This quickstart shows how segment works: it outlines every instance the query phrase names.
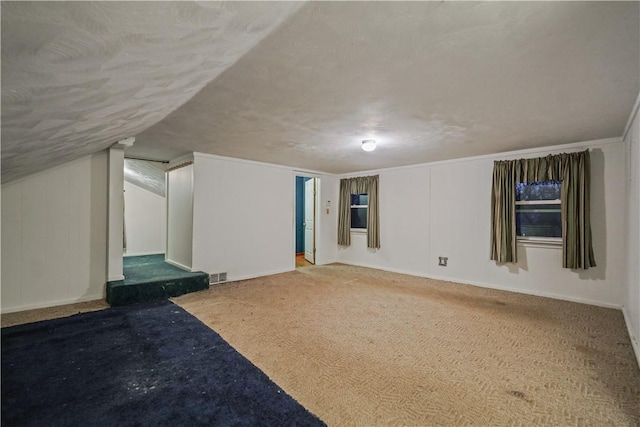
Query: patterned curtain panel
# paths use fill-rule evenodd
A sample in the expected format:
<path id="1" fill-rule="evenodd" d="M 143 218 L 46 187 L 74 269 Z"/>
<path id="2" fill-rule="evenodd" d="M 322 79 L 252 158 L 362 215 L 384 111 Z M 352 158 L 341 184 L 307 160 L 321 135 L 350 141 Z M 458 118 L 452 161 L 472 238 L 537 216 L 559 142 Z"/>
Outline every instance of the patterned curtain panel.
<path id="1" fill-rule="evenodd" d="M 367 246 L 370 248 L 380 248 L 379 201 L 379 175 L 371 176 L 340 179 L 339 219 L 338 217 L 338 244 L 342 246 L 350 246 L 351 213 L 351 194 L 368 194 L 367 227 Z"/>
<path id="2" fill-rule="evenodd" d="M 566 153 L 537 158 L 494 162 L 494 168 L 492 194 L 492 227 L 491 244 L 492 250 L 491 259 L 501 262 L 517 262 L 515 219 L 515 183 L 521 183 L 547 181 L 562 181 L 561 198 L 563 268 L 578 269 L 586 269 L 596 266 L 592 245 L 592 239 L 590 223 L 590 157 L 589 150 L 576 153 Z"/>

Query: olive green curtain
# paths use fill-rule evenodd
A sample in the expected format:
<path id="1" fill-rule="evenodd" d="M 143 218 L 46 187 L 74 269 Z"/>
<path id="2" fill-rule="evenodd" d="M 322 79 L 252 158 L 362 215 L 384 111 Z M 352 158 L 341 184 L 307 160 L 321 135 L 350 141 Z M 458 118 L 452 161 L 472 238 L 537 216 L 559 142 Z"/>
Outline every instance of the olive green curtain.
<path id="1" fill-rule="evenodd" d="M 516 240 L 515 217 L 515 169 L 510 161 L 496 161 L 494 164 L 492 194 L 492 224 L 491 242 L 492 250 L 491 259 L 495 260 L 502 263 L 511 262 L 517 262 Z"/>
<path id="2" fill-rule="evenodd" d="M 367 194 L 368 192 L 368 203 L 367 226 L 367 244 L 368 248 L 380 248 L 380 236 L 379 213 L 379 175 L 367 177 L 368 185 Z"/>
<path id="3" fill-rule="evenodd" d="M 590 158 L 588 150 L 574 155 L 567 155 L 562 158 L 563 166 L 563 176 L 561 193 L 562 207 L 563 247 L 563 267 L 574 269 L 587 269 L 596 265 L 592 244 L 592 238 L 590 222 Z"/>
<path id="4" fill-rule="evenodd" d="M 590 159 L 589 150 L 576 153 L 566 153 L 537 158 L 494 162 L 492 197 L 492 212 L 491 259 L 501 262 L 517 262 L 515 222 L 515 184 L 521 182 L 562 181 L 561 193 L 562 243 L 563 268 L 586 269 L 596 266 L 592 245 L 592 239 L 590 223 Z"/>
<path id="5" fill-rule="evenodd" d="M 342 246 L 350 246 L 351 211 L 351 194 L 368 194 L 367 225 L 367 246 L 370 248 L 380 248 L 379 202 L 379 175 L 372 176 L 349 178 L 340 180 L 340 193 L 339 206 L 338 229 L 338 244 Z"/>
<path id="6" fill-rule="evenodd" d="M 340 179 L 340 186 L 339 210 L 338 215 L 338 245 L 345 246 L 350 246 L 350 234 L 351 212 L 350 206 L 351 200 L 351 184 L 348 179 Z"/>

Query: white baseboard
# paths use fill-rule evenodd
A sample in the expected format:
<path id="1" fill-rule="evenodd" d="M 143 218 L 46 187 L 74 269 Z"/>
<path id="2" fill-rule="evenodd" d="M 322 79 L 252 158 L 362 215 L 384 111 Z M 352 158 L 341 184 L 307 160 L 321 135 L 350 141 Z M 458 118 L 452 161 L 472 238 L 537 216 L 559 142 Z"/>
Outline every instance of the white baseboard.
<path id="1" fill-rule="evenodd" d="M 327 265 L 332 264 L 340 262 L 336 260 L 327 260 L 329 261 L 317 262 L 314 265 L 318 266 L 323 265 Z"/>
<path id="2" fill-rule="evenodd" d="M 117 281 L 121 281 L 125 279 L 124 275 L 119 275 L 121 276 L 110 276 L 107 281 L 110 282 Z"/>
<path id="3" fill-rule="evenodd" d="M 480 287 L 512 292 L 517 293 L 554 299 L 602 307 L 604 308 L 621 309 L 621 305 L 612 303 L 599 301 L 552 293 L 527 289 L 528 290 L 494 285 L 488 283 L 454 279 L 434 276 L 429 276 L 429 278 L 471 285 Z"/>
<path id="4" fill-rule="evenodd" d="M 192 268 L 179 263 L 174 261 L 168 260 L 170 259 L 165 259 L 165 263 L 166 262 L 176 267 L 180 268 L 189 272 L 193 272 Z"/>
<path id="5" fill-rule="evenodd" d="M 295 267 L 293 268 L 288 268 L 276 270 L 260 273 L 241 276 L 237 276 L 229 278 L 224 282 L 219 283 L 224 283 L 233 282 L 252 279 L 262 277 L 288 272 L 295 271 Z"/>
<path id="6" fill-rule="evenodd" d="M 51 301 L 40 303 L 23 305 L 21 306 L 5 308 L 2 308 L 0 314 L 5 314 L 29 310 L 35 309 L 46 308 L 89 301 L 102 300 L 104 299 L 104 295 L 100 294 L 94 295 L 89 295 L 77 298 L 73 298 L 62 300 Z"/>
<path id="7" fill-rule="evenodd" d="M 630 319 L 625 306 L 623 306 L 622 311 L 625 321 L 630 339 L 636 358 L 639 369 L 640 367 L 640 345 L 639 341 L 638 341 L 640 337 L 636 337 L 632 328 Z"/>
<path id="8" fill-rule="evenodd" d="M 151 252 L 131 253 L 126 253 L 122 256 L 125 258 L 130 257 L 142 256 L 155 255 L 163 255 L 165 254 L 164 250 L 163 252 Z"/>
<path id="9" fill-rule="evenodd" d="M 473 281 L 451 277 L 447 277 L 414 272 L 390 268 L 380 268 L 382 267 L 356 263 L 340 262 L 344 264 L 369 268 L 420 277 L 469 285 L 498 290 L 549 298 L 597 306 L 606 308 L 621 309 L 622 305 L 612 303 L 586 299 L 575 297 L 539 291 L 501 286 L 483 282 Z"/>

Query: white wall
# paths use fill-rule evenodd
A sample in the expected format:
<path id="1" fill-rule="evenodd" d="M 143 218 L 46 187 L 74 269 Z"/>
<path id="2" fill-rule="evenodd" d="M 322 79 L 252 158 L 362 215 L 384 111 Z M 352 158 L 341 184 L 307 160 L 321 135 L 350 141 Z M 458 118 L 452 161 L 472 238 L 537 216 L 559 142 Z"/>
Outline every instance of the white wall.
<path id="1" fill-rule="evenodd" d="M 598 142 L 568 145 L 524 152 L 481 157 L 355 174 L 349 176 L 368 175 L 378 173 L 380 177 L 380 204 L 381 250 L 366 249 L 366 235 L 353 233 L 351 247 L 338 249 L 339 262 L 448 280 L 602 305 L 619 307 L 622 303 L 623 282 L 625 267 L 625 228 L 621 216 L 625 206 L 624 177 L 624 145 L 618 140 L 606 140 Z M 561 248 L 519 247 L 519 263 L 515 265 L 498 265 L 490 259 L 490 202 L 493 160 L 526 157 L 535 157 L 580 150 L 588 146 L 592 151 L 592 229 L 597 267 L 579 272 L 561 268 Z M 438 256 L 447 256 L 449 265 L 445 267 L 438 267 Z"/>
<path id="2" fill-rule="evenodd" d="M 96 154 L 2 186 L 2 253 L 1 257 L 2 275 L 1 305 L 2 313 L 103 298 L 107 272 L 107 201 L 108 196 L 107 167 L 107 151 Z"/>
<path id="3" fill-rule="evenodd" d="M 227 272 L 230 281 L 294 270 L 295 266 L 294 216 L 295 204 L 295 173 L 291 168 L 195 153 L 193 255 L 193 269 L 211 273 Z M 317 226 L 317 264 L 335 261 L 335 214 L 333 206 L 328 214 L 320 214 Z M 334 204 L 333 196 L 337 190 L 336 178 L 320 176 L 320 205 L 324 207 L 329 199 Z"/>
<path id="4" fill-rule="evenodd" d="M 192 164 L 168 172 L 167 177 L 167 248 L 166 259 L 170 262 L 188 269 L 192 268 L 193 220 L 193 208 L 194 168 Z"/>
<path id="5" fill-rule="evenodd" d="M 126 248 L 125 256 L 130 256 L 165 253 L 166 243 L 166 198 L 125 181 L 124 185 L 125 211 Z"/>
<path id="6" fill-rule="evenodd" d="M 316 251 L 315 264 L 320 265 L 332 263 L 337 261 L 337 230 L 339 182 L 337 177 L 330 175 L 316 175 L 318 178 L 319 203 L 316 216 Z M 295 223 L 295 212 L 291 214 Z M 294 244 L 293 253 L 295 253 L 295 242 Z"/>
<path id="7" fill-rule="evenodd" d="M 107 223 L 108 239 L 107 243 L 108 259 L 108 281 L 119 281 L 124 279 L 123 270 L 123 232 L 124 220 L 123 216 L 124 202 L 123 185 L 124 187 L 124 150 L 125 146 L 117 143 L 108 150 L 108 192 L 109 196 L 108 201 Z"/>
<path id="8" fill-rule="evenodd" d="M 627 264 L 625 289 L 623 295 L 623 310 L 637 359 L 640 365 L 640 116 L 637 108 L 630 119 L 632 121 L 625 139 L 625 147 L 627 154 L 627 165 L 626 169 L 627 185 L 627 208 L 626 212 L 627 246 L 626 260 Z"/>

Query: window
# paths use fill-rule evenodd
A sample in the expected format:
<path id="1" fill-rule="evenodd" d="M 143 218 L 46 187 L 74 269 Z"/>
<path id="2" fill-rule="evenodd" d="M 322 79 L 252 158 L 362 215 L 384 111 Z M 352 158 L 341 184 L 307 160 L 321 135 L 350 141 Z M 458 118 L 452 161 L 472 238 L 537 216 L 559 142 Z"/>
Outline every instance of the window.
<path id="1" fill-rule="evenodd" d="M 560 197 L 561 181 L 542 181 L 544 182 L 522 183 L 516 183 L 516 233 L 518 240 L 529 241 L 540 241 L 552 243 L 561 243 L 562 232 L 561 213 L 561 202 Z"/>
<path id="2" fill-rule="evenodd" d="M 368 195 L 369 194 L 351 194 L 351 229 L 360 230 L 366 230 L 367 228 Z"/>

